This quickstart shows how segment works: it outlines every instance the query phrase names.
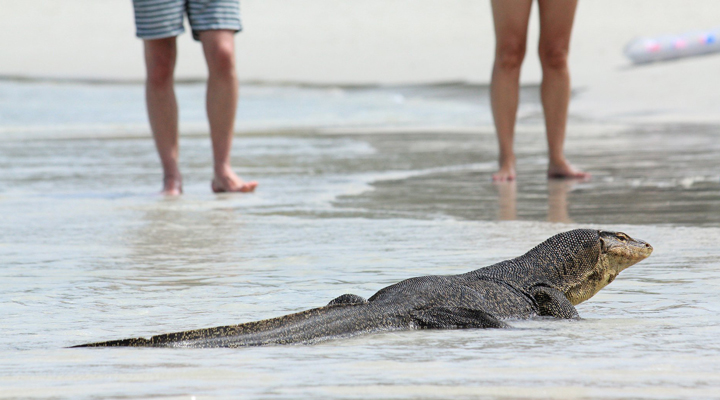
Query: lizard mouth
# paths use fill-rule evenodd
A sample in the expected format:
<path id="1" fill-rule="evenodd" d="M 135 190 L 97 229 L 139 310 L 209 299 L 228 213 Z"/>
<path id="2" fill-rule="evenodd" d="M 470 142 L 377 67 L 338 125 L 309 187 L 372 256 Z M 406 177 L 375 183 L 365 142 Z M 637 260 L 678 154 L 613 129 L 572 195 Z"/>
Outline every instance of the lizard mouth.
<path id="1" fill-rule="evenodd" d="M 607 252 L 608 256 L 612 258 L 616 264 L 621 267 L 618 271 L 619 272 L 628 267 L 636 263 L 641 261 L 650 256 L 654 249 L 649 243 L 639 240 L 634 240 L 631 242 L 627 242 L 610 247 Z"/>

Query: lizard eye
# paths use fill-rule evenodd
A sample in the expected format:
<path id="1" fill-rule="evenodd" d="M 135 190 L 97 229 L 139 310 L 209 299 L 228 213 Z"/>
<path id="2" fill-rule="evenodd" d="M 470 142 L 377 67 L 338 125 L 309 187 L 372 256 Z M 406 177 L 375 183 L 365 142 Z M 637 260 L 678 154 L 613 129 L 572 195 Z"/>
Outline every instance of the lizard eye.
<path id="1" fill-rule="evenodd" d="M 616 233 L 616 237 L 620 240 L 624 242 L 630 240 L 629 236 L 621 232 L 617 232 L 619 233 Z"/>

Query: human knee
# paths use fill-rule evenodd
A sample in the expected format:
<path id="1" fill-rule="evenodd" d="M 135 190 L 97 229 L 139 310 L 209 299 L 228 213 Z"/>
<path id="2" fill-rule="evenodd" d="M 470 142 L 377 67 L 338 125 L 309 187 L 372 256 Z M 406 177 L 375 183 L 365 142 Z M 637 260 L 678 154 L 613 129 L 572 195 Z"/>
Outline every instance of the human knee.
<path id="1" fill-rule="evenodd" d="M 568 53 L 568 49 L 563 46 L 542 46 L 539 50 L 539 55 L 543 69 L 567 69 Z"/>
<path id="2" fill-rule="evenodd" d="M 157 57 L 149 63 L 147 71 L 147 81 L 148 85 L 155 87 L 172 84 L 174 72 L 174 62 L 171 58 Z"/>
<path id="3" fill-rule="evenodd" d="M 167 39 L 146 40 L 144 44 L 145 61 L 146 65 L 148 85 L 154 86 L 172 84 L 174 72 L 176 56 L 176 49 L 175 38 L 165 38 Z"/>
<path id="4" fill-rule="evenodd" d="M 508 41 L 498 44 L 495 62 L 497 67 L 507 70 L 513 70 L 518 69 L 521 67 L 526 51 L 525 41 Z"/>
<path id="5" fill-rule="evenodd" d="M 234 48 L 232 43 L 221 43 L 214 46 L 208 54 L 208 66 L 211 74 L 219 76 L 234 76 L 235 72 L 235 63 Z"/>

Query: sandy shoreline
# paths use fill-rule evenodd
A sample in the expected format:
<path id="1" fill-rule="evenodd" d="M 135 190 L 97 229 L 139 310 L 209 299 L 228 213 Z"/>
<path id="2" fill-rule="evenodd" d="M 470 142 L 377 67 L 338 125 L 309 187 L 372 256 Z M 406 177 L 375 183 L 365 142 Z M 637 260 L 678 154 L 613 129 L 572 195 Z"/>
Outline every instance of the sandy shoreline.
<path id="1" fill-rule="evenodd" d="M 485 136 L 494 135 L 486 86 L 459 84 L 448 85 L 339 87 L 335 86 L 289 86 L 242 84 L 235 128 L 237 135 L 358 134 L 409 133 L 457 133 Z M 92 84 L 65 82 L 31 81 L 17 82 L 0 80 L 0 137 L 4 140 L 28 140 L 150 137 L 145 108 L 142 84 Z M 720 119 L 714 109 L 714 103 L 707 103 L 700 107 L 692 104 L 692 100 L 674 99 L 675 105 L 663 98 L 645 101 L 640 93 L 636 102 L 630 97 L 611 99 L 605 103 L 583 90 L 576 90 L 572 98 L 568 128 L 569 144 L 576 138 L 603 132 L 629 132 L 667 125 L 684 125 L 688 131 L 699 129 L 720 134 Z M 180 132 L 184 137 L 207 136 L 208 129 L 204 104 L 204 83 L 178 84 L 177 91 L 180 109 Z M 543 135 L 544 127 L 537 86 L 524 86 L 518 113 L 517 135 Z"/>

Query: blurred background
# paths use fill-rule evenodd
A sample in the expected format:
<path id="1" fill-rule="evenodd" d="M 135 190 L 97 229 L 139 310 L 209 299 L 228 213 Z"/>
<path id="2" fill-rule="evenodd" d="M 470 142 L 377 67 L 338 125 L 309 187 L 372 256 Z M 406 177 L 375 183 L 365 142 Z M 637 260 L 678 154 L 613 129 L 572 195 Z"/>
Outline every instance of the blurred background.
<path id="1" fill-rule="evenodd" d="M 489 2 L 473 0 L 365 0 L 361 2 L 338 0 L 242 0 L 241 9 L 245 31 L 237 37 L 239 72 L 242 83 L 338 85 L 396 85 L 459 82 L 483 85 L 489 82 L 494 50 L 494 37 Z M 633 0 L 581 1 L 576 18 L 570 58 L 573 83 L 576 92 L 570 112 L 599 119 L 638 120 L 658 119 L 677 122 L 715 122 L 719 119 L 716 105 L 720 103 L 720 79 L 715 78 L 720 66 L 720 57 L 709 56 L 635 67 L 622 54 L 623 47 L 634 37 L 674 34 L 720 26 L 720 3 L 712 0 L 683 1 L 679 0 Z M 51 79 L 112 82 L 139 82 L 143 80 L 142 42 L 135 38 L 132 5 L 129 0 L 0 0 L 0 32 L 5 39 L 0 42 L 0 79 Z M 200 81 L 207 75 L 200 47 L 187 33 L 180 37 L 177 77 L 180 81 Z M 536 53 L 538 31 L 537 6 L 531 19 L 528 53 L 523 69 L 522 82 L 527 85 L 537 84 L 541 78 Z"/>

